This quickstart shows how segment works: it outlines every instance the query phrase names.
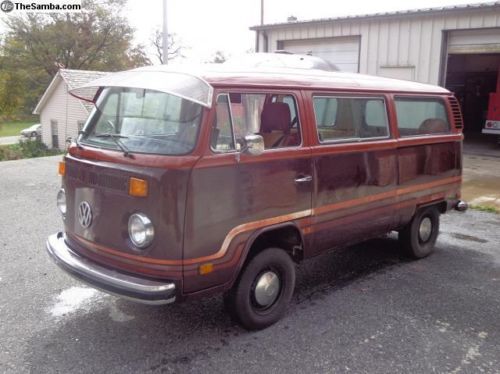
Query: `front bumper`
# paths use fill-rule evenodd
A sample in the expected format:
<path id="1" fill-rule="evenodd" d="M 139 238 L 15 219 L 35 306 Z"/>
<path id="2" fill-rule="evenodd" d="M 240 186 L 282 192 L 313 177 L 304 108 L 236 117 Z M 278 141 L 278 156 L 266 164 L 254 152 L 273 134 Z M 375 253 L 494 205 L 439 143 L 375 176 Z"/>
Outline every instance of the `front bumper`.
<path id="1" fill-rule="evenodd" d="M 108 293 L 129 299 L 137 302 L 156 305 L 166 304 L 174 302 L 176 298 L 176 288 L 175 283 L 158 281 L 130 275 L 111 269 L 106 268 L 86 258 L 82 257 L 73 251 L 66 245 L 63 233 L 60 232 L 49 237 L 46 244 L 46 248 L 49 255 L 58 266 L 74 277 L 93 287 L 100 289 Z"/>

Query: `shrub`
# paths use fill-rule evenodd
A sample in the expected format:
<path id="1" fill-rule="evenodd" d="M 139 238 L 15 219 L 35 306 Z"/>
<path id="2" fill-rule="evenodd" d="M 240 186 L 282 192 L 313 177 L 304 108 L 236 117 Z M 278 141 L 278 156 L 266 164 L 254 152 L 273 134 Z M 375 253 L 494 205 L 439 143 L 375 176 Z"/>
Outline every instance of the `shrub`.
<path id="1" fill-rule="evenodd" d="M 39 139 L 34 140 L 21 140 L 18 144 L 0 147 L 0 161 L 9 160 L 13 160 L 27 158 L 31 158 L 47 156 L 55 155 L 63 153 L 59 150 L 55 149 L 50 149 Z"/>

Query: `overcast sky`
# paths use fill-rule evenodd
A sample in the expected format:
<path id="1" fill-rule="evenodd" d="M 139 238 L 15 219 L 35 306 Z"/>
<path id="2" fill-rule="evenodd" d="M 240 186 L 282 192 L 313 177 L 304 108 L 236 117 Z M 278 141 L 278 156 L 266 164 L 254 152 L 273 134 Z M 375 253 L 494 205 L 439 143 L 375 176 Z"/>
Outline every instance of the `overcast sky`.
<path id="1" fill-rule="evenodd" d="M 227 56 L 242 53 L 255 47 L 255 33 L 248 28 L 260 23 L 260 0 L 168 0 L 168 23 L 169 33 L 176 34 L 179 41 L 185 48 L 184 53 L 191 61 L 201 62 L 209 60 L 217 50 L 223 51 Z M 285 22 L 291 14 L 301 20 L 324 18 L 346 15 L 367 14 L 399 10 L 417 9 L 482 2 L 475 0 L 368 0 L 264 0 L 264 23 Z M 162 24 L 162 8 L 163 0 L 128 0 L 128 5 L 123 11 L 136 31 L 136 41 L 150 47 L 150 40 L 155 29 L 160 29 Z"/>
<path id="2" fill-rule="evenodd" d="M 227 56 L 242 53 L 255 46 L 255 33 L 248 28 L 260 23 L 260 0 L 168 0 L 168 23 L 169 33 L 175 33 L 183 45 L 189 48 L 183 53 L 190 58 L 201 61 L 209 59 L 216 50 L 222 50 Z M 358 0 L 335 1 L 319 0 L 264 0 L 264 23 L 286 22 L 287 18 L 292 15 L 301 20 L 324 18 L 346 15 L 367 14 L 399 10 L 417 9 L 462 4 L 478 3 L 482 1 L 468 0 L 378 0 L 374 1 Z M 129 5 L 125 12 L 137 31 L 137 41 L 147 44 L 154 29 L 161 29 L 163 0 L 129 0 Z"/>

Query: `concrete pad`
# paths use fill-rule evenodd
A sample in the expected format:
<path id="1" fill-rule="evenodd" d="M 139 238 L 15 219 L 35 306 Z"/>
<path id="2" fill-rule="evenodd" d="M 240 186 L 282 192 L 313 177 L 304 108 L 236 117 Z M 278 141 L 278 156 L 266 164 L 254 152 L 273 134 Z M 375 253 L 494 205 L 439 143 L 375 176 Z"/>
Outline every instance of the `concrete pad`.
<path id="1" fill-rule="evenodd" d="M 473 207 L 492 208 L 500 212 L 500 158 L 483 156 L 468 155 L 464 155 L 463 160 L 463 174 L 462 197 L 467 202 Z"/>

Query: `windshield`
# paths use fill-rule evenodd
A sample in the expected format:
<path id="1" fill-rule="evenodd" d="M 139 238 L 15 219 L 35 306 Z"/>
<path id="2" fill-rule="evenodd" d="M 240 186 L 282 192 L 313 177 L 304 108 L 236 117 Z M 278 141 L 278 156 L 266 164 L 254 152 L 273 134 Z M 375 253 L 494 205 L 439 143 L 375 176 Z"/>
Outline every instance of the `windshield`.
<path id="1" fill-rule="evenodd" d="M 142 153 L 168 155 L 180 155 L 190 153 L 195 145 L 200 125 L 203 106 L 171 94 L 146 89 L 128 88 L 105 88 L 100 96 L 95 108 L 83 130 L 80 142 L 88 145 L 125 151 L 132 153 Z"/>

